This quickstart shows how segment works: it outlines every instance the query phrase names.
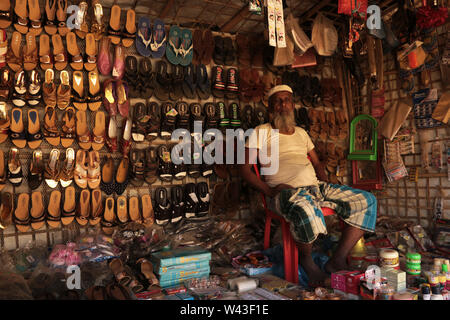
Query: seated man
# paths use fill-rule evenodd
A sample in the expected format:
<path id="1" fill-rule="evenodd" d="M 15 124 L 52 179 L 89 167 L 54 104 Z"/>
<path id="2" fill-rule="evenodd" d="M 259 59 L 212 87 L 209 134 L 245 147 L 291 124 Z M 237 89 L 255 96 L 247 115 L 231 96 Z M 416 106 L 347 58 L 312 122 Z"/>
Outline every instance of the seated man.
<path id="1" fill-rule="evenodd" d="M 240 166 L 240 171 L 243 178 L 266 195 L 269 208 L 284 217 L 290 225 L 290 229 L 299 249 L 300 263 L 309 276 L 311 286 L 321 285 L 328 276 L 313 262 L 311 254 L 312 244 L 321 232 L 326 235 L 327 231 L 321 207 L 328 207 L 334 209 L 339 217 L 346 223 L 341 239 L 335 253 L 325 265 L 325 271 L 331 273 L 340 270 L 347 269 L 346 259 L 348 254 L 356 243 L 363 235 L 365 231 L 374 232 L 375 228 L 377 208 L 376 199 L 372 193 L 344 186 L 328 183 L 324 167 L 319 160 L 312 141 L 305 130 L 296 126 L 294 114 L 294 106 L 291 87 L 284 85 L 280 85 L 271 89 L 268 94 L 269 100 L 268 114 L 270 122 L 256 127 L 252 135 L 246 143 L 246 164 Z M 278 172 L 272 175 L 263 176 L 265 181 L 259 179 L 252 170 L 252 165 L 261 154 L 261 150 L 271 150 L 271 143 L 279 143 L 279 158 L 271 161 L 279 161 Z M 278 129 L 279 133 L 275 133 L 272 129 Z"/>

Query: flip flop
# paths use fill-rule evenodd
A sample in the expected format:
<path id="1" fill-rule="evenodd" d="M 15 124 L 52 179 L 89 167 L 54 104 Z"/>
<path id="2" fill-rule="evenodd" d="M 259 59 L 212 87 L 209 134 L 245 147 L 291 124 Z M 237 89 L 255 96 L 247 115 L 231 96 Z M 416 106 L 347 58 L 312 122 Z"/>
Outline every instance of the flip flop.
<path id="1" fill-rule="evenodd" d="M 134 10 L 137 3 L 135 0 L 134 7 L 127 10 L 125 27 L 122 33 L 122 43 L 124 47 L 128 48 L 132 46 L 135 40 L 136 36 L 136 15 L 135 10 Z"/>
<path id="2" fill-rule="evenodd" d="M 171 208 L 171 204 L 168 198 L 168 192 L 166 188 L 164 187 L 158 187 L 155 192 L 155 205 L 156 203 L 155 212 L 155 221 L 157 225 L 164 226 L 168 225 L 170 223 L 171 213 L 172 215 Z"/>
<path id="3" fill-rule="evenodd" d="M 25 148 L 25 147 L 27 143 L 26 137 L 27 135 L 24 128 L 22 110 L 21 108 L 13 108 L 11 112 L 11 123 L 10 127 L 11 133 L 10 138 L 14 145 L 19 148 Z"/>
<path id="4" fill-rule="evenodd" d="M 94 71 L 90 71 L 88 75 L 89 88 L 88 93 L 88 106 L 90 110 L 94 112 L 98 110 L 101 106 L 102 104 L 102 100 L 99 75 L 97 71 L 96 70 Z"/>
<path id="5" fill-rule="evenodd" d="M 179 51 L 179 64 L 183 66 L 187 66 L 192 63 L 193 53 L 194 53 L 193 49 L 192 32 L 191 30 L 187 29 L 182 29 L 181 32 L 181 43 Z"/>
<path id="6" fill-rule="evenodd" d="M 201 64 L 208 65 L 211 63 L 212 58 L 214 51 L 215 46 L 214 39 L 210 30 L 205 30 L 203 34 L 203 45 L 204 49 L 202 58 L 201 59 Z M 194 47 L 195 49 L 195 45 L 194 43 Z"/>
<path id="7" fill-rule="evenodd" d="M 121 34 L 122 36 L 121 28 L 121 24 L 120 20 L 121 14 L 121 7 L 116 4 L 114 4 L 111 8 L 110 15 L 110 19 L 108 28 L 107 33 L 108 31 L 108 36 L 111 40 L 112 43 L 116 45 L 120 43 L 121 41 Z"/>
<path id="8" fill-rule="evenodd" d="M 76 206 L 77 199 L 76 201 L 75 187 L 74 186 L 70 186 L 66 188 L 65 187 L 64 194 L 64 204 L 63 204 L 61 221 L 63 225 L 68 225 L 72 223 L 75 218 Z"/>
<path id="9" fill-rule="evenodd" d="M 83 70 L 84 62 L 83 63 L 83 58 L 80 52 L 80 50 L 77 44 L 77 39 L 75 33 L 71 32 L 67 32 L 66 38 L 67 50 L 70 55 L 70 65 L 73 70 Z"/>
<path id="10" fill-rule="evenodd" d="M 196 74 L 197 82 L 196 91 L 199 98 L 203 100 L 207 100 L 210 98 L 211 94 L 211 83 L 209 79 L 206 66 L 203 64 L 201 64 L 197 66 L 197 70 Z"/>
<path id="11" fill-rule="evenodd" d="M 35 149 L 39 147 L 41 145 L 42 141 L 42 134 L 40 129 L 40 125 L 38 111 L 35 109 L 30 109 L 28 112 L 28 130 L 27 137 L 28 145 L 31 149 Z"/>
<path id="12" fill-rule="evenodd" d="M 88 154 L 86 150 L 81 150 L 80 148 L 77 152 L 76 157 L 76 161 L 74 173 L 74 180 L 78 187 L 82 189 L 86 189 L 87 188 L 88 178 Z"/>
<path id="13" fill-rule="evenodd" d="M 56 107 L 57 103 L 57 88 L 55 82 L 55 73 L 53 69 L 48 69 L 45 71 L 44 82 L 42 86 L 44 104 L 47 106 Z"/>
<path id="14" fill-rule="evenodd" d="M 225 58 L 224 45 L 224 38 L 220 36 L 215 36 L 214 39 L 215 46 L 214 49 L 213 58 L 214 62 L 218 65 L 224 65 Z"/>
<path id="15" fill-rule="evenodd" d="M 28 25 L 29 24 L 28 17 L 28 13 L 27 0 L 17 0 L 15 1 L 14 12 L 15 19 L 14 25 L 15 29 L 19 32 L 23 34 L 27 34 L 29 30 Z"/>
<path id="16" fill-rule="evenodd" d="M 30 212 L 31 219 L 30 220 L 32 229 L 37 230 L 43 227 L 45 223 L 46 214 L 45 213 L 45 209 L 43 203 L 43 197 L 41 192 L 39 191 L 34 191 L 31 196 L 31 200 L 32 204 Z"/>
<path id="17" fill-rule="evenodd" d="M 187 99 L 195 99 L 196 87 L 196 85 L 194 73 L 194 67 L 191 63 L 191 65 L 187 66 L 185 70 L 184 76 L 183 89 L 184 94 Z"/>
<path id="18" fill-rule="evenodd" d="M 54 65 L 53 64 L 53 56 L 51 55 L 50 44 L 50 39 L 48 35 L 46 34 L 41 34 L 39 38 L 39 47 L 40 65 L 42 70 L 52 69 Z"/>
<path id="19" fill-rule="evenodd" d="M 161 60 L 157 62 L 156 86 L 156 88 L 154 94 L 161 101 L 165 101 L 169 100 L 169 96 L 170 82 L 171 84 L 170 78 L 167 72 L 167 66 L 166 62 L 165 62 Z"/>
<path id="20" fill-rule="evenodd" d="M 97 67 L 97 42 L 96 42 L 94 34 L 90 33 L 88 33 L 85 38 L 86 44 L 86 48 L 85 50 L 87 58 L 86 62 L 84 63 L 84 67 L 86 71 L 92 71 L 96 69 Z"/>
<path id="21" fill-rule="evenodd" d="M 91 216 L 89 220 L 90 225 L 95 225 L 99 224 L 102 218 L 103 213 L 104 209 L 103 206 L 101 190 L 99 189 L 93 189 L 91 195 Z"/>
<path id="22" fill-rule="evenodd" d="M 23 52 L 21 44 L 22 44 L 22 34 L 16 31 L 14 31 L 12 35 L 10 45 L 7 54 L 6 60 L 8 65 L 14 72 L 18 72 L 22 69 L 23 59 Z"/>
<path id="23" fill-rule="evenodd" d="M 105 108 L 108 112 L 110 116 L 114 116 L 118 113 L 117 106 L 116 85 L 116 84 L 112 79 L 108 79 L 103 82 L 103 104 Z"/>
<path id="24" fill-rule="evenodd" d="M 76 114 L 76 130 L 78 143 L 82 149 L 89 150 L 91 147 L 91 138 L 88 125 L 87 122 L 87 118 L 86 111 L 83 111 L 79 110 Z"/>
<path id="25" fill-rule="evenodd" d="M 136 44 L 135 42 L 137 52 L 142 56 L 145 57 L 150 57 L 152 53 L 151 50 L 152 35 L 151 24 L 149 18 L 145 17 L 141 17 L 138 22 L 138 26 L 136 38 Z"/>
<path id="26" fill-rule="evenodd" d="M 38 63 L 38 47 L 37 49 L 36 39 L 35 35 L 30 32 L 26 34 L 26 46 L 24 51 L 23 60 L 23 64 L 24 70 L 29 71 L 30 71 L 36 68 Z"/>
<path id="27" fill-rule="evenodd" d="M 92 134 L 93 134 L 92 147 L 92 149 L 97 151 L 103 148 L 105 142 L 106 126 L 106 119 L 105 115 L 103 111 L 97 111 L 95 115 L 95 122 Z"/>
<path id="28" fill-rule="evenodd" d="M 150 118 L 149 124 L 149 128 L 147 130 L 147 137 L 146 135 L 147 140 L 151 141 L 155 140 L 158 136 L 160 131 L 161 123 L 161 107 L 158 103 L 154 102 L 150 102 L 147 107 L 147 113 Z"/>
<path id="29" fill-rule="evenodd" d="M 88 12 L 88 6 L 87 1 L 82 0 L 78 2 L 78 13 L 76 19 L 79 26 L 79 28 L 76 28 L 75 31 L 76 35 L 81 39 L 85 39 L 86 35 L 89 31 L 89 28 L 86 17 Z"/>
<path id="30" fill-rule="evenodd" d="M 102 168 L 102 172 L 101 187 L 100 185 L 101 190 L 105 192 L 108 196 L 114 192 L 113 186 L 114 188 L 114 162 L 110 154 L 107 154 L 106 159 L 103 164 Z"/>
<path id="31" fill-rule="evenodd" d="M 51 229 L 52 228 L 59 228 L 61 224 L 61 211 L 60 207 L 61 199 L 61 192 L 57 190 L 55 190 L 51 192 L 47 211 L 47 222 Z"/>
<path id="32" fill-rule="evenodd" d="M 113 197 L 108 197 L 105 202 L 105 210 L 103 216 L 101 220 L 102 231 L 107 235 L 111 235 L 113 233 L 116 222 L 115 206 L 115 202 Z"/>
<path id="33" fill-rule="evenodd" d="M 156 84 L 156 79 L 155 74 L 152 70 L 152 63 L 150 58 L 145 57 L 140 60 L 139 67 L 139 72 L 138 77 L 140 80 L 137 86 L 140 93 L 140 97 L 146 99 L 150 99 L 153 94 L 155 90 Z"/>
<path id="34" fill-rule="evenodd" d="M 146 130 L 145 129 L 147 125 L 147 120 L 148 122 L 149 118 L 147 115 L 147 106 L 143 103 L 137 103 L 137 104 L 133 106 L 133 120 L 132 133 L 132 137 L 135 142 L 143 142 L 145 139 Z"/>
<path id="35" fill-rule="evenodd" d="M 77 221 L 79 225 L 84 226 L 88 223 L 88 221 L 90 214 L 90 191 L 86 189 L 85 189 L 81 191 L 79 201 L 77 202 L 76 213 L 76 221 Z"/>
<path id="36" fill-rule="evenodd" d="M 159 19 L 155 19 L 153 25 L 153 29 L 152 40 L 150 45 L 152 53 L 151 54 L 153 58 L 161 58 L 164 56 L 166 49 L 166 38 L 165 25 L 163 21 Z"/>
<path id="37" fill-rule="evenodd" d="M 169 34 L 169 39 L 168 44 L 166 47 L 166 57 L 169 62 L 174 65 L 180 64 L 181 58 L 179 55 L 179 51 L 181 47 L 182 40 L 181 35 L 181 29 L 177 26 L 173 25 L 170 29 Z"/>
<path id="38" fill-rule="evenodd" d="M 170 98 L 172 101 L 176 101 L 182 98 L 183 97 L 183 93 L 182 86 L 184 79 L 184 72 L 183 67 L 179 65 L 174 65 L 176 66 L 172 66 L 172 72 L 170 76 L 172 80 L 171 87 L 171 89 L 169 93 Z"/>
<path id="39" fill-rule="evenodd" d="M 87 98 L 85 93 L 84 82 L 84 73 L 80 71 L 74 71 L 73 74 L 72 89 L 73 95 L 73 104 L 78 110 L 85 111 L 87 110 Z"/>
<path id="40" fill-rule="evenodd" d="M 192 63 L 196 65 L 200 63 L 204 53 L 203 39 L 203 30 L 197 29 L 196 29 L 193 34 L 193 45 L 194 53 Z"/>
<path id="41" fill-rule="evenodd" d="M 63 116 L 63 124 L 61 138 L 61 145 L 65 148 L 66 148 L 70 147 L 73 143 L 76 137 L 76 132 L 75 109 L 72 107 L 67 107 Z"/>
<path id="42" fill-rule="evenodd" d="M 146 152 L 146 160 L 145 177 L 145 181 L 150 185 L 157 181 L 158 158 L 156 146 L 152 146 L 148 148 L 147 148 L 145 154 Z"/>
<path id="43" fill-rule="evenodd" d="M 141 197 L 142 206 L 142 210 L 143 224 L 148 227 L 154 224 L 154 212 L 150 194 L 146 194 Z"/>
<path id="44" fill-rule="evenodd" d="M 11 1 L 9 0 L 5 0 L 0 3 L 0 29 L 6 29 L 10 26 L 12 22 L 11 11 Z"/>
<path id="45" fill-rule="evenodd" d="M 21 71 L 16 73 L 14 77 L 14 89 L 12 95 L 12 101 L 14 106 L 19 107 L 23 107 L 26 105 L 27 101 L 27 90 L 26 86 L 27 78 L 27 73 L 23 70 Z"/>
<path id="46" fill-rule="evenodd" d="M 17 207 L 14 211 L 13 220 L 18 231 L 21 232 L 25 232 L 29 231 L 30 227 L 30 219 L 29 202 L 30 198 L 28 193 L 21 193 L 18 197 L 17 203 Z"/>
<path id="47" fill-rule="evenodd" d="M 61 71 L 65 69 L 68 63 L 67 54 L 67 53 L 64 48 L 62 40 L 61 35 L 57 34 L 56 35 L 52 35 L 53 53 L 55 63 L 54 64 L 56 70 Z"/>

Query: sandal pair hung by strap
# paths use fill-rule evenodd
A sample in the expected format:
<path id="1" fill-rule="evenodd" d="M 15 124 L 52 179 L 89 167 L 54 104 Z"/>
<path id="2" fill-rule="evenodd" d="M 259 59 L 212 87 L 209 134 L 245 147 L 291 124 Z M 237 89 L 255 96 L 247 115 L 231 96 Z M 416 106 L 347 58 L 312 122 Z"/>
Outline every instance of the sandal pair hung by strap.
<path id="1" fill-rule="evenodd" d="M 138 22 L 138 26 L 136 36 L 136 49 L 139 54 L 145 57 L 162 58 L 166 52 L 166 40 L 165 23 L 159 19 L 155 19 L 152 28 L 151 23 L 149 18 L 145 17 L 141 17 Z"/>

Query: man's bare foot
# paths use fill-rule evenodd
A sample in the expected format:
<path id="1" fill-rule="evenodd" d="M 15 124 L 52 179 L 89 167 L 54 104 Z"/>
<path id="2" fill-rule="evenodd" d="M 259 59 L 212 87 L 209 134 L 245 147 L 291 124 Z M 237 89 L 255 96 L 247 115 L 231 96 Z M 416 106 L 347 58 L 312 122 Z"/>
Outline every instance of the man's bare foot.
<path id="1" fill-rule="evenodd" d="M 310 259 L 300 259 L 300 263 L 307 274 L 308 276 L 309 282 L 308 280 L 308 285 L 312 287 L 316 287 L 325 285 L 325 281 L 328 276 L 327 275 L 327 274 L 320 270 L 320 268 L 314 263 L 312 259 L 308 261 Z"/>
<path id="2" fill-rule="evenodd" d="M 332 257 L 333 258 L 329 259 L 325 265 L 324 269 L 329 273 L 334 273 L 338 271 L 344 270 L 348 270 L 349 267 L 348 266 L 345 259 L 340 259 Z"/>

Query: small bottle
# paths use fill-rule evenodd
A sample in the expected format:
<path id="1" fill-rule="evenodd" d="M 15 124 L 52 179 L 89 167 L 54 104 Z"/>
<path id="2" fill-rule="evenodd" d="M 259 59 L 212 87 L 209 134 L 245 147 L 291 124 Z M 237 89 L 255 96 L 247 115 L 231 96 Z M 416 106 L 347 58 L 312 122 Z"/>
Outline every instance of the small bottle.
<path id="1" fill-rule="evenodd" d="M 422 299 L 425 300 L 430 300 L 431 298 L 431 289 L 429 284 L 423 284 L 421 287 Z"/>

